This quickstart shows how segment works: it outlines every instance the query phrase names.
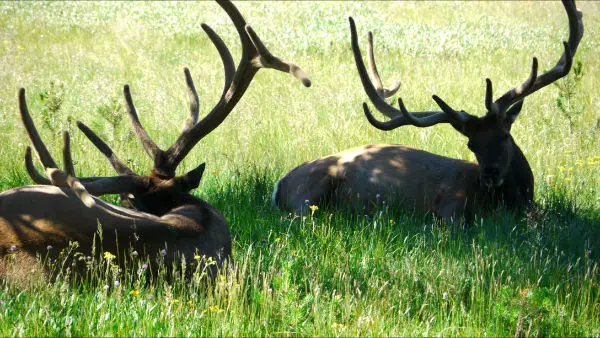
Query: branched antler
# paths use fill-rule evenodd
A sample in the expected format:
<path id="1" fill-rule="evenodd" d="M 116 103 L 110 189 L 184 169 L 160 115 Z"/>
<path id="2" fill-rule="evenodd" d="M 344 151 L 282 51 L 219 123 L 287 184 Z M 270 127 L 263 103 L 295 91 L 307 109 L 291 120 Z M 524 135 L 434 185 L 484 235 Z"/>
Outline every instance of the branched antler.
<path id="1" fill-rule="evenodd" d="M 364 103 L 363 108 L 369 122 L 378 129 L 389 130 L 405 125 L 414 125 L 420 127 L 426 127 L 441 123 L 451 123 L 457 130 L 462 131 L 467 120 L 475 117 L 463 111 L 457 111 L 453 109 L 440 98 L 433 94 L 433 99 L 443 111 L 409 112 L 405 107 L 400 97 L 398 101 L 400 109 L 395 108 L 385 102 L 386 92 L 378 75 L 374 60 L 372 48 L 372 33 L 369 31 L 368 57 L 369 65 L 372 75 L 373 83 L 369 78 L 360 50 L 354 20 L 349 17 L 350 23 L 352 49 L 360 78 L 366 93 L 371 101 L 380 112 L 392 119 L 384 122 L 376 119 Z M 582 13 L 578 11 L 573 0 L 562 0 L 569 22 L 569 42 L 563 42 L 564 51 L 556 65 L 551 69 L 538 76 L 538 63 L 537 58 L 533 58 L 530 74 L 526 81 L 519 86 L 510 90 L 493 102 L 492 81 L 486 78 L 486 90 L 485 105 L 489 114 L 496 116 L 500 119 L 504 119 L 507 110 L 516 103 L 521 101 L 527 96 L 568 74 L 572 65 L 573 58 L 583 34 L 584 29 L 582 19 Z"/>
<path id="2" fill-rule="evenodd" d="M 282 60 L 272 54 L 254 31 L 246 22 L 235 6 L 229 1 L 218 1 L 219 5 L 225 10 L 236 27 L 242 46 L 242 56 L 240 62 L 236 68 L 228 48 L 220 37 L 207 24 L 201 24 L 204 30 L 217 49 L 223 64 L 225 79 L 224 87 L 221 97 L 215 106 L 203 119 L 198 122 L 198 97 L 189 69 L 184 69 L 190 103 L 190 114 L 184 124 L 183 130 L 177 140 L 166 150 L 161 150 L 152 140 L 141 124 L 134 106 L 129 87 L 125 86 L 124 90 L 127 106 L 127 111 L 135 133 L 146 151 L 154 161 L 153 175 L 165 178 L 174 177 L 177 166 L 195 145 L 199 141 L 222 123 L 244 94 L 257 71 L 262 68 L 270 68 L 291 74 L 308 88 L 311 83 L 304 71 L 292 62 Z"/>

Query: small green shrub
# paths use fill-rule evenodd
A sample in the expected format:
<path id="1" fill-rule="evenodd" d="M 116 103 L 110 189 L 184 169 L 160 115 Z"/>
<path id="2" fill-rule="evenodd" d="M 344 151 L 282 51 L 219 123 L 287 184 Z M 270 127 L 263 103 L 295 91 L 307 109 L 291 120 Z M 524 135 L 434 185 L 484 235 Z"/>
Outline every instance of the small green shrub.
<path id="1" fill-rule="evenodd" d="M 124 116 L 123 107 L 119 101 L 114 98 L 111 98 L 104 102 L 96 109 L 96 113 L 105 121 L 110 125 L 111 131 L 111 140 L 113 141 L 117 139 L 118 129 L 122 121 Z"/>
<path id="2" fill-rule="evenodd" d="M 574 120 L 577 117 L 582 113 L 585 107 L 585 104 L 581 102 L 580 92 L 582 76 L 584 75 L 582 63 L 581 61 L 577 61 L 569 74 L 560 81 L 554 82 L 554 85 L 559 88 L 559 93 L 555 100 L 556 105 L 561 113 L 569 122 L 569 129 L 571 134 L 573 134 Z"/>
<path id="3" fill-rule="evenodd" d="M 44 89 L 38 94 L 42 105 L 41 114 L 43 125 L 42 123 L 43 128 L 50 130 L 54 135 L 60 127 L 60 119 L 59 112 L 64 101 L 64 85 L 60 84 L 56 85 L 52 80 L 48 89 Z"/>

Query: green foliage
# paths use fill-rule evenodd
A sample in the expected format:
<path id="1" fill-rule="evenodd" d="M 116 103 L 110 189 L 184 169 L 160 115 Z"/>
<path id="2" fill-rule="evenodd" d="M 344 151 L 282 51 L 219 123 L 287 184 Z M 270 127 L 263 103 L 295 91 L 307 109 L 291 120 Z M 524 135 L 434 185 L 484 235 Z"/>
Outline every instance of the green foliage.
<path id="1" fill-rule="evenodd" d="M 112 132 L 111 134 L 111 140 L 113 141 L 117 139 L 117 135 L 118 129 L 125 115 L 122 104 L 115 98 L 111 98 L 104 102 L 96 109 L 96 113 L 105 121 L 109 124 L 109 127 Z"/>
<path id="2" fill-rule="evenodd" d="M 59 112 L 63 103 L 65 93 L 63 84 L 55 85 L 55 82 L 51 81 L 48 89 L 42 90 L 39 94 L 39 98 L 41 102 L 42 106 L 40 113 L 42 121 L 42 126 L 54 133 L 61 128 L 60 116 Z"/>
<path id="3" fill-rule="evenodd" d="M 581 87 L 581 83 L 584 73 L 582 63 L 581 61 L 577 61 L 573 66 L 571 71 L 567 76 L 553 84 L 559 88 L 559 93 L 555 100 L 556 106 L 569 123 L 569 129 L 572 135 L 573 132 L 574 120 L 585 110 L 585 104 L 581 102 L 580 93 Z"/>

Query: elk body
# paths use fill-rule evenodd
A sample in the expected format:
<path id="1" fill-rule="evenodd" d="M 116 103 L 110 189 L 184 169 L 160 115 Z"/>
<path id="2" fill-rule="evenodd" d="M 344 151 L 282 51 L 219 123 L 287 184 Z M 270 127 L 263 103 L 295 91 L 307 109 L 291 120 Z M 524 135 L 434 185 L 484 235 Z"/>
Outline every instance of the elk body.
<path id="1" fill-rule="evenodd" d="M 162 252 L 168 268 L 175 257 L 182 256 L 189 263 L 199 256 L 209 257 L 220 267 L 231 255 L 231 236 L 227 222 L 220 212 L 208 203 L 193 196 L 190 192 L 198 186 L 204 170 L 204 163 L 182 176 L 175 176 L 176 167 L 198 142 L 223 122 L 247 89 L 253 77 L 260 68 L 271 68 L 290 73 L 309 87 L 311 83 L 302 70 L 292 63 L 281 60 L 271 54 L 232 3 L 221 0 L 220 5 L 227 13 L 237 29 L 243 47 L 241 60 L 236 69 L 228 48 L 217 34 L 204 23 L 203 28 L 219 52 L 224 67 L 225 83 L 221 98 L 207 116 L 198 122 L 199 107 L 197 94 L 189 69 L 184 70 L 190 101 L 190 114 L 179 137 L 169 149 L 163 151 L 154 143 L 140 123 L 128 85 L 124 90 L 127 111 L 135 134 L 154 162 L 150 176 L 137 175 L 116 156 L 108 145 L 83 123 L 77 122 L 78 127 L 107 158 L 119 176 L 113 177 L 95 177 L 76 179 L 70 153 L 69 134 L 65 134 L 63 154 L 65 170 L 59 170 L 36 130 L 26 104 L 25 90 L 21 89 L 18 96 L 20 114 L 28 134 L 45 169 L 46 177 L 37 172 L 32 161 L 30 147 L 26 154 L 26 169 L 37 185 L 16 188 L 0 194 L 0 257 L 10 254 L 26 267 L 37 255 L 53 257 L 71 242 L 78 241 L 78 251 L 88 255 L 93 251 L 92 247 L 100 225 L 102 229 L 102 249 L 115 254 L 121 263 L 131 250 L 154 255 Z M 127 208 L 110 204 L 95 197 L 105 194 L 120 194 L 122 202 Z M 0 262 L 0 276 L 6 272 Z"/>
<path id="2" fill-rule="evenodd" d="M 377 120 L 364 102 L 363 107 L 367 119 L 375 128 L 386 131 L 407 125 L 427 127 L 440 123 L 449 123 L 459 132 L 468 138 L 468 147 L 476 155 L 477 163 L 448 158 L 403 145 L 366 145 L 302 164 L 290 172 L 277 183 L 273 195 L 273 204 L 282 210 L 305 213 L 308 205 L 326 202 L 350 206 L 360 210 L 371 207 L 381 200 L 407 208 L 413 208 L 432 213 L 443 218 L 465 218 L 469 222 L 476 211 L 502 205 L 514 210 L 527 206 L 534 198 L 534 178 L 527 160 L 510 133 L 511 126 L 519 114 L 525 97 L 566 75 L 571 68 L 572 60 L 583 33 L 582 16 L 573 2 L 564 0 L 563 4 L 569 20 L 569 41 L 564 43 L 564 53 L 554 68 L 538 76 L 537 59 L 534 57 L 530 76 L 520 87 L 512 89 L 493 102 L 492 82 L 487 78 L 485 104 L 487 112 L 483 118 L 455 110 L 434 94 L 433 98 L 442 111 L 409 112 L 399 97 L 399 110 L 384 101 L 398 89 L 399 83 L 389 90 L 383 87 L 373 56 L 372 35 L 369 31 L 368 48 L 369 73 L 362 59 L 354 21 L 350 17 L 351 44 L 360 79 L 367 95 L 378 110 L 391 119 L 385 122 Z"/>

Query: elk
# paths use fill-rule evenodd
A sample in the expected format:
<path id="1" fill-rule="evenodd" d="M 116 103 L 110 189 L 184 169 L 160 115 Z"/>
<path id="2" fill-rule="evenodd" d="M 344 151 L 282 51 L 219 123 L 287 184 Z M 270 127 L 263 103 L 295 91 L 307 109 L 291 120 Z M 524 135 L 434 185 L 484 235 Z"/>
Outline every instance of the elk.
<path id="1" fill-rule="evenodd" d="M 225 82 L 221 98 L 207 115 L 198 122 L 199 108 L 198 96 L 189 69 L 184 69 L 190 104 L 190 113 L 177 140 L 166 150 L 160 149 L 152 140 L 140 122 L 132 98 L 129 86 L 125 84 L 124 91 L 127 113 L 134 132 L 146 152 L 154 160 L 150 175 L 138 175 L 121 161 L 107 144 L 82 122 L 77 122 L 78 127 L 95 146 L 102 152 L 119 175 L 112 177 L 90 177 L 76 178 L 71 158 L 69 135 L 65 134 L 63 153 L 65 170 L 59 170 L 38 133 L 28 110 L 24 88 L 19 91 L 18 98 L 20 115 L 28 135 L 45 169 L 46 178 L 36 170 L 28 147 L 25 158 L 27 171 L 37 185 L 17 188 L 0 193 L 0 257 L 10 254 L 19 257 L 18 261 L 31 262 L 36 256 L 48 254 L 52 257 L 71 242 L 78 241 L 80 252 L 88 255 L 93 252 L 94 238 L 101 224 L 103 231 L 103 249 L 116 255 L 121 264 L 130 250 L 155 255 L 161 250 L 168 268 L 177 256 L 182 257 L 189 263 L 202 254 L 216 261 L 216 267 L 222 266 L 231 254 L 231 236 L 227 222 L 218 210 L 189 192 L 198 186 L 205 167 L 204 163 L 182 176 L 175 176 L 176 168 L 193 147 L 204 137 L 220 125 L 239 101 L 260 68 L 271 68 L 292 74 L 306 86 L 310 86 L 310 81 L 302 70 L 294 64 L 273 56 L 230 1 L 220 1 L 220 5 L 234 23 L 242 44 L 242 58 L 236 69 L 228 48 L 219 36 L 205 23 L 202 27 L 218 51 L 224 67 Z M 127 208 L 110 204 L 96 197 L 107 194 L 119 194 Z M 0 277 L 4 271 L 0 263 Z"/>
<path id="2" fill-rule="evenodd" d="M 467 147 L 475 154 L 478 163 L 474 163 L 441 156 L 407 146 L 379 144 L 362 146 L 301 164 L 276 183 L 272 203 L 281 210 L 305 214 L 307 205 L 326 202 L 350 206 L 356 209 L 370 209 L 379 201 L 385 200 L 391 205 L 399 205 L 408 209 L 418 209 L 445 219 L 458 219 L 470 222 L 475 212 L 502 205 L 512 210 L 522 209 L 532 202 L 534 195 L 534 178 L 527 160 L 509 132 L 520 111 L 525 97 L 567 75 L 571 67 L 573 57 L 583 33 L 582 13 L 577 10 L 573 1 L 563 0 L 569 23 L 569 41 L 564 43 L 564 52 L 556 65 L 545 73 L 538 75 L 538 62 L 534 56 L 530 76 L 520 87 L 511 89 L 493 102 L 492 80 L 486 79 L 485 106 L 488 112 L 481 118 L 462 111 L 456 111 L 437 96 L 432 97 L 442 111 L 409 112 L 400 97 L 398 110 L 384 100 L 398 90 L 399 84 L 390 89 L 384 88 L 376 67 L 373 51 L 371 31 L 368 40 L 368 73 L 362 58 L 354 21 L 350 16 L 351 45 L 355 61 L 362 84 L 367 95 L 376 108 L 391 119 L 387 121 L 377 120 L 364 102 L 364 112 L 369 123 L 377 129 L 387 131 L 407 125 L 425 128 L 441 123 L 448 123 L 468 139 Z"/>

